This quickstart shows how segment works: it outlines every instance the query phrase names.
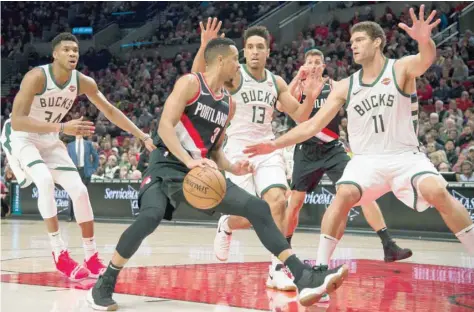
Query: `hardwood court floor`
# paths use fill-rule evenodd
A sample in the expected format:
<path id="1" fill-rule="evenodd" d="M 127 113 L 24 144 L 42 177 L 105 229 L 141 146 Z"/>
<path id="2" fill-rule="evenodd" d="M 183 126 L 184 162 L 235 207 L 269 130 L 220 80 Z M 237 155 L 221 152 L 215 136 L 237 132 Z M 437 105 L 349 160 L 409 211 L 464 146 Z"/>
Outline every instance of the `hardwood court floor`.
<path id="1" fill-rule="evenodd" d="M 123 311 L 303 311 L 396 311 L 457 312 L 474 310 L 474 259 L 465 253 L 461 244 L 454 242 L 440 242 L 405 239 L 396 239 L 400 246 L 412 248 L 414 256 L 403 263 L 384 264 L 382 247 L 377 236 L 345 235 L 335 252 L 333 264 L 346 263 L 350 266 L 350 275 L 343 287 L 332 296 L 330 304 L 319 304 L 305 310 L 295 302 L 296 294 L 267 290 L 265 286 L 269 261 L 268 252 L 263 248 L 252 230 L 234 232 L 229 263 L 222 263 L 214 258 L 212 246 L 215 232 L 214 228 L 168 225 L 163 225 L 153 234 L 147 238 L 120 277 L 114 297 Z M 43 223 L 39 221 L 17 220 L 2 221 L 1 272 L 1 311 L 36 311 L 41 312 L 92 311 L 85 299 L 86 292 L 96 280 L 86 280 L 79 283 L 71 283 L 54 270 L 49 242 Z M 128 224 L 96 223 L 96 239 L 103 262 L 108 262 L 119 237 L 126 228 Z M 293 239 L 294 248 L 301 259 L 315 259 L 318 241 L 318 233 L 297 233 Z M 79 229 L 75 223 L 61 222 L 62 233 L 75 260 L 82 261 L 83 253 Z"/>

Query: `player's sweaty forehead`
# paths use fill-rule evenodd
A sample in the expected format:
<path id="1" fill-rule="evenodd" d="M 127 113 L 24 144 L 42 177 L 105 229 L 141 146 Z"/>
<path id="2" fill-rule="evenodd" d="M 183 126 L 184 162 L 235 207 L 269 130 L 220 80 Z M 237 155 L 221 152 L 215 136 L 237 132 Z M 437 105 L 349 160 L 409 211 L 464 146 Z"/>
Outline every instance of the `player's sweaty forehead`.
<path id="1" fill-rule="evenodd" d="M 66 50 L 73 50 L 78 51 L 79 48 L 77 43 L 73 41 L 69 41 L 63 40 L 65 41 L 61 41 L 55 48 L 57 49 Z"/>
<path id="2" fill-rule="evenodd" d="M 255 35 L 248 38 L 245 44 L 246 47 L 250 47 L 254 46 L 267 48 L 266 41 L 263 37 Z"/>

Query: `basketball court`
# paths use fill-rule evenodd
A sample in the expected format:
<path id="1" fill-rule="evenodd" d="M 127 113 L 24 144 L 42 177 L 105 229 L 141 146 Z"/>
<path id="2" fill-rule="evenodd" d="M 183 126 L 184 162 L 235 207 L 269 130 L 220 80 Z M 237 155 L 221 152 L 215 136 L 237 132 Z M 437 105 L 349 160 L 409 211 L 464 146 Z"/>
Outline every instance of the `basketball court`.
<path id="1" fill-rule="evenodd" d="M 400 263 L 384 264 L 381 243 L 376 235 L 345 235 L 335 252 L 333 264 L 347 263 L 350 268 L 350 276 L 341 289 L 332 296 L 330 304 L 319 304 L 306 309 L 295 302 L 295 292 L 279 292 L 266 289 L 265 284 L 268 270 L 269 256 L 252 230 L 235 231 L 228 263 L 221 263 L 214 258 L 213 251 L 214 227 L 165 224 L 147 238 L 120 276 L 114 297 L 118 303 L 120 311 L 348 311 L 427 311 L 458 312 L 474 310 L 474 259 L 465 253 L 460 243 L 405 239 L 397 239 L 401 246 L 411 248 L 414 252 L 413 258 Z M 41 311 L 55 312 L 78 311 L 92 311 L 85 299 L 86 292 L 96 281 L 92 279 L 73 284 L 54 270 L 49 240 L 41 221 L 21 220 L 2 220 L 1 291 L 1 311 Z M 128 224 L 96 223 L 96 239 L 101 256 L 105 262 L 109 261 L 119 237 L 126 228 Z M 315 259 L 318 239 L 317 232 L 297 232 L 293 240 L 294 249 L 302 259 Z M 79 229 L 75 223 L 61 222 L 63 236 L 68 242 L 72 257 L 77 261 L 81 261 L 83 254 Z"/>

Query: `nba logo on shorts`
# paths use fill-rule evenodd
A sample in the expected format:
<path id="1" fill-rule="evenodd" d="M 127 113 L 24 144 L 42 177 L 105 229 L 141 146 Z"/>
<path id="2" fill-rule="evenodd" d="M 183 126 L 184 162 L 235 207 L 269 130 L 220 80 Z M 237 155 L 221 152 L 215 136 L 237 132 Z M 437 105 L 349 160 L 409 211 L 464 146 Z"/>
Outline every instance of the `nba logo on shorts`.
<path id="1" fill-rule="evenodd" d="M 151 181 L 151 176 L 149 176 L 145 177 L 142 181 L 142 182 L 140 186 L 141 188 L 146 185 L 150 183 Z"/>

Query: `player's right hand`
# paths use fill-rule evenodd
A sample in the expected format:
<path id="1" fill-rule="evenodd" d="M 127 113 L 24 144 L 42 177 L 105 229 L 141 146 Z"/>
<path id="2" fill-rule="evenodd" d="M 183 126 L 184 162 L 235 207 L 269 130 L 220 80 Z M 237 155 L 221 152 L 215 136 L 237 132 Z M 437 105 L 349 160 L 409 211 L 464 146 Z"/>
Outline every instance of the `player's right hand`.
<path id="1" fill-rule="evenodd" d="M 64 128 L 63 132 L 68 135 L 72 135 L 73 136 L 77 135 L 88 136 L 93 134 L 95 130 L 95 127 L 93 122 L 89 121 L 84 121 L 82 116 L 78 119 L 75 119 L 64 123 Z"/>
<path id="2" fill-rule="evenodd" d="M 202 21 L 199 24 L 201 31 L 201 44 L 202 46 L 206 46 L 209 41 L 218 37 L 218 33 L 222 25 L 222 21 L 220 21 L 216 18 L 213 18 L 209 17 L 207 23 L 206 27 L 204 29 L 204 25 Z M 225 33 L 221 33 L 220 37 L 225 37 Z"/>
<path id="3" fill-rule="evenodd" d="M 186 166 L 190 169 L 192 169 L 196 167 L 201 167 L 203 168 L 207 166 L 212 168 L 218 170 L 218 168 L 217 164 L 213 161 L 209 159 L 205 158 L 201 158 L 203 159 L 193 159 L 186 164 Z"/>
<path id="4" fill-rule="evenodd" d="M 276 150 L 277 148 L 274 141 L 266 141 L 268 142 L 264 142 L 246 146 L 243 151 L 244 153 L 249 155 L 250 158 L 258 155 L 262 155 L 269 154 Z"/>

